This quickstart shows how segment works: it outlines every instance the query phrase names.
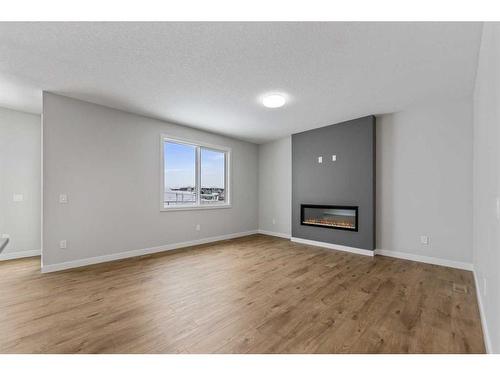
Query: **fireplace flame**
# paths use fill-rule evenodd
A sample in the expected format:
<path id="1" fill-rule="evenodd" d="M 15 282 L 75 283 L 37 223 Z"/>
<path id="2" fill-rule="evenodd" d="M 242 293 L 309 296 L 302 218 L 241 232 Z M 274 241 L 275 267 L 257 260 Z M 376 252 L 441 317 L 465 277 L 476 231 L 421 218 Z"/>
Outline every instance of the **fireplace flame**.
<path id="1" fill-rule="evenodd" d="M 355 229 L 355 224 L 352 222 L 344 220 L 328 219 L 322 219 L 308 218 L 303 221 L 304 224 L 319 225 L 321 226 L 336 227 L 352 229 Z"/>

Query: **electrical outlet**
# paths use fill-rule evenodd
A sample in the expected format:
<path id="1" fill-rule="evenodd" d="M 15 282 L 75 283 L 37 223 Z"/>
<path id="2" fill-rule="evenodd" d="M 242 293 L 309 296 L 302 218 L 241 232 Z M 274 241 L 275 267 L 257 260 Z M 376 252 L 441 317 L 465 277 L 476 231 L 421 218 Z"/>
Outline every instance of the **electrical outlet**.
<path id="1" fill-rule="evenodd" d="M 67 240 L 60 240 L 59 245 L 61 250 L 62 249 L 66 249 L 67 247 Z"/>
<path id="2" fill-rule="evenodd" d="M 332 161 L 336 161 L 337 159 L 336 155 L 332 155 Z"/>
<path id="3" fill-rule="evenodd" d="M 201 228 L 200 224 L 196 224 L 196 228 L 195 226 L 196 231 L 200 231 L 201 229 Z"/>
<path id="4" fill-rule="evenodd" d="M 424 235 L 420 236 L 420 238 L 421 244 L 426 245 L 430 244 L 429 243 L 429 236 L 425 235 Z"/>
<path id="5" fill-rule="evenodd" d="M 274 217 L 272 220 L 272 224 L 275 225 L 276 224 L 276 220 Z"/>
<path id="6" fill-rule="evenodd" d="M 59 203 L 63 204 L 67 204 L 68 202 L 68 198 L 67 194 L 63 193 L 62 192 L 59 196 Z"/>
<path id="7" fill-rule="evenodd" d="M 21 194 L 15 193 L 17 194 L 13 194 L 13 201 L 16 202 L 22 202 L 24 199 L 23 194 Z"/>
<path id="8" fill-rule="evenodd" d="M 317 159 L 318 163 L 322 163 L 323 161 L 323 157 L 321 156 L 320 155 Z"/>

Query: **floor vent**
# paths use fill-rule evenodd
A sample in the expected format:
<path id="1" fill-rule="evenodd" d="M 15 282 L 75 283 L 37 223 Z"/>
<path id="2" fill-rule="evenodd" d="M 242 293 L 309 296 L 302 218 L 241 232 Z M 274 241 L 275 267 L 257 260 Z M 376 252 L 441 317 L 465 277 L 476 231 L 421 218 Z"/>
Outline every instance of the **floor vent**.
<path id="1" fill-rule="evenodd" d="M 453 290 L 454 292 L 466 294 L 467 293 L 467 289 L 466 285 L 462 284 L 453 283 Z"/>

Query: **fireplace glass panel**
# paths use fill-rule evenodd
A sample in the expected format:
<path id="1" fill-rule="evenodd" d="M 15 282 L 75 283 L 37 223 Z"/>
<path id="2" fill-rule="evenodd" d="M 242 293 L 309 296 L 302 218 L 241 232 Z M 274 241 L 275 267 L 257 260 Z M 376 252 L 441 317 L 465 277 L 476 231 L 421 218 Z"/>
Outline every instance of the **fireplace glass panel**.
<path id="1" fill-rule="evenodd" d="M 328 206 L 306 205 L 302 205 L 301 210 L 302 216 L 301 214 L 302 224 L 305 225 L 318 226 L 323 227 L 357 231 L 357 207 L 343 206 Z"/>

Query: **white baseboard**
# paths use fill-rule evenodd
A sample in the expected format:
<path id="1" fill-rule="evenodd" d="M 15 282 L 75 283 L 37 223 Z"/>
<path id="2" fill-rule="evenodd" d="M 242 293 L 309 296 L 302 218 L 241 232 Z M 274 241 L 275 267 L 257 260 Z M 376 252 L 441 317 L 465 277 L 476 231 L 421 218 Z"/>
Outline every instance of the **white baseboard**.
<path id="1" fill-rule="evenodd" d="M 295 237 L 291 237 L 291 241 L 304 244 L 315 246 L 322 247 L 330 249 L 342 251 L 349 252 L 361 255 L 370 256 L 374 256 L 374 251 L 358 248 L 341 245 L 334 244 L 317 241 Z"/>
<path id="2" fill-rule="evenodd" d="M 462 262 L 443 259 L 407 253 L 380 249 L 376 249 L 375 252 L 376 255 L 381 255 L 396 258 L 415 261 L 425 263 L 443 266 L 460 269 L 471 271 L 474 269 L 471 263 Z"/>
<path id="3" fill-rule="evenodd" d="M 485 312 L 484 305 L 482 301 L 482 296 L 481 291 L 479 287 L 479 282 L 477 276 L 476 270 L 473 270 L 474 279 L 476 288 L 476 294 L 478 302 L 479 309 L 480 315 L 484 341 L 486 353 L 491 354 L 492 352 L 491 341 L 487 324 Z"/>
<path id="4" fill-rule="evenodd" d="M 211 237 L 184 242 L 171 244 L 149 248 L 140 249 L 123 252 L 100 256 L 54 264 L 44 265 L 42 260 L 42 265 L 41 272 L 46 273 L 64 270 L 79 267 L 100 263 L 151 254 L 161 252 L 179 249 L 187 247 L 236 238 L 250 235 L 258 233 L 257 229 L 251 231 L 241 232 L 218 236 Z"/>
<path id="5" fill-rule="evenodd" d="M 16 251 L 4 253 L 0 254 L 0 261 L 16 259 L 30 257 L 36 256 L 40 256 L 41 255 L 41 251 L 42 250 L 38 249 L 36 250 L 20 251 Z"/>
<path id="6" fill-rule="evenodd" d="M 288 239 L 289 239 L 292 237 L 288 234 L 282 233 L 269 231 L 260 229 L 258 231 L 259 234 L 262 234 L 277 237 Z"/>

